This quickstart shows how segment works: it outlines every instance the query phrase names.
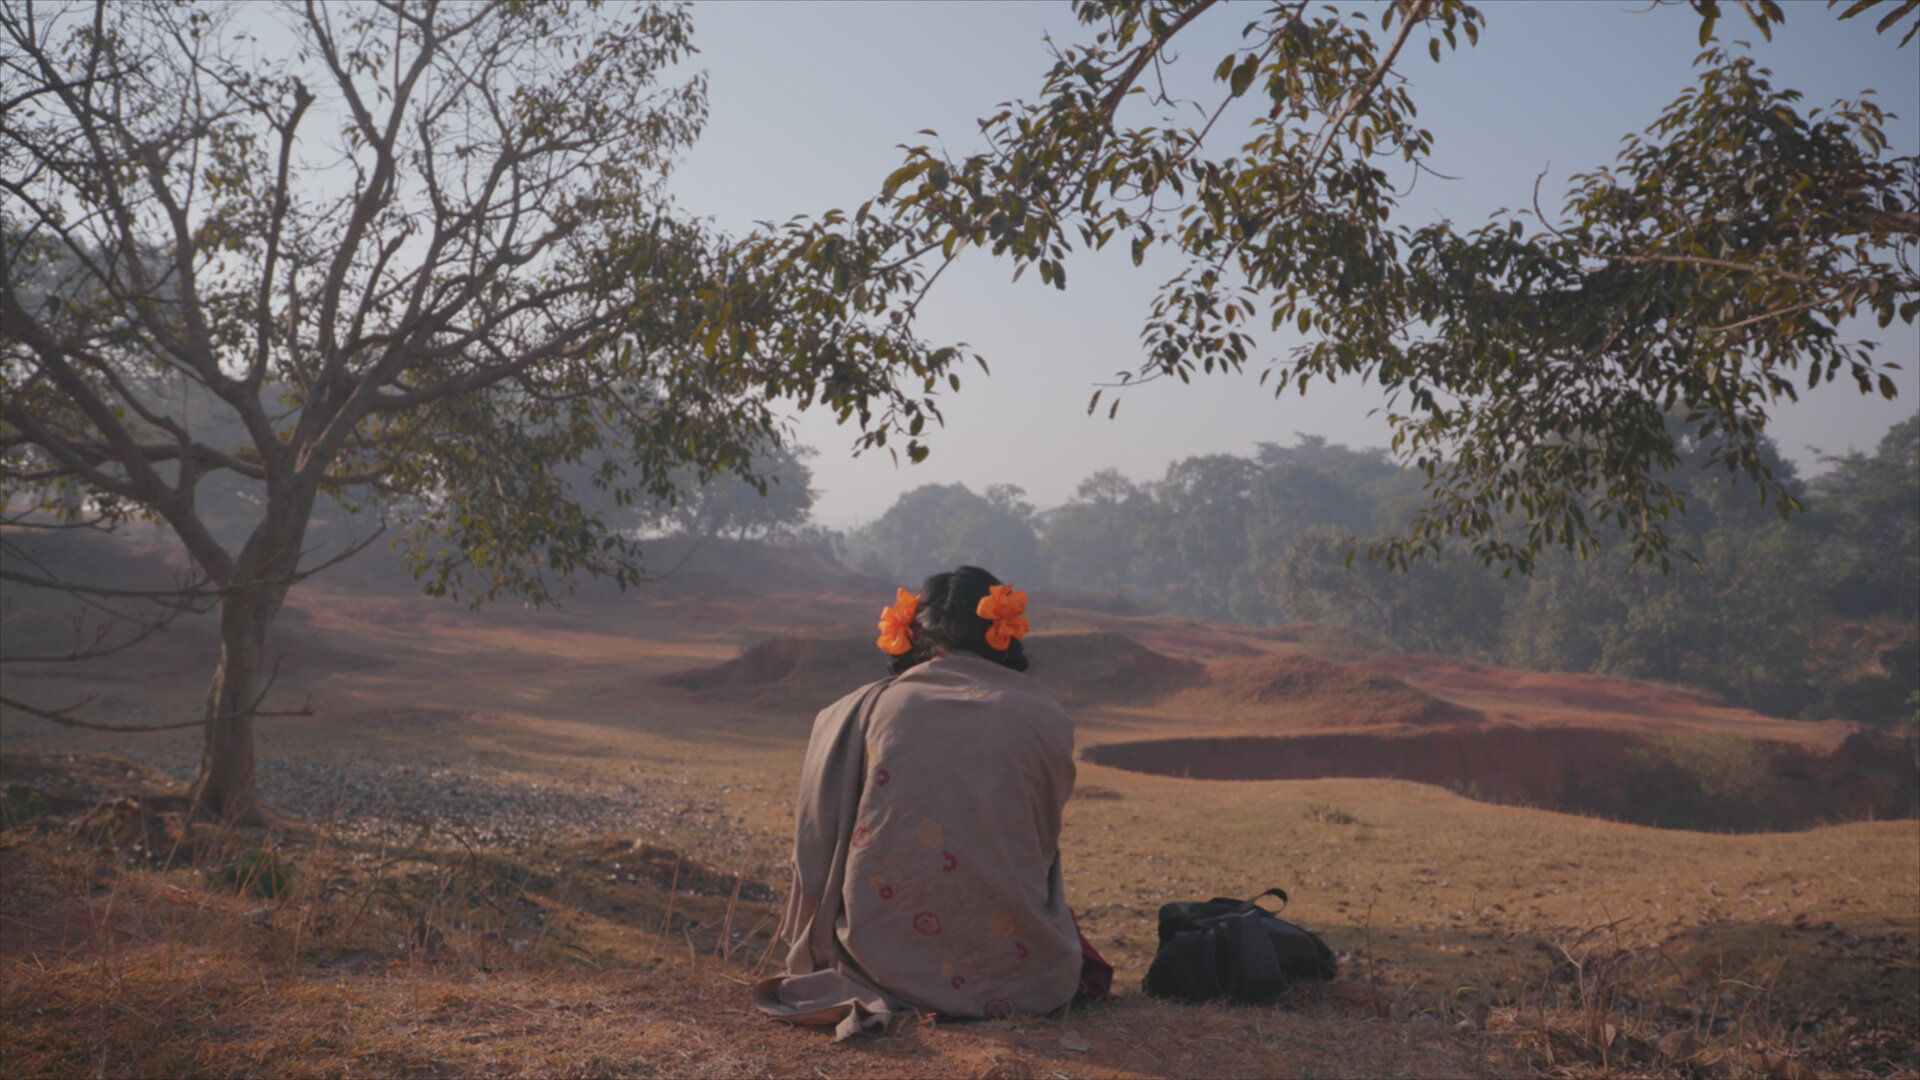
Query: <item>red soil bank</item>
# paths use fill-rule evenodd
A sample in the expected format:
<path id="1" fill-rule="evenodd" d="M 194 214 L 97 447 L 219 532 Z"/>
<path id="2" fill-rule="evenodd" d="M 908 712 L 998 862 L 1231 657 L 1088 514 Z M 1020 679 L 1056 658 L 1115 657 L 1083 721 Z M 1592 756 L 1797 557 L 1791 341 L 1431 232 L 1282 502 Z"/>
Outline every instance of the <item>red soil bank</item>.
<path id="1" fill-rule="evenodd" d="M 1152 774 L 1207 780 L 1278 780 L 1332 777 L 1380 777 L 1435 783 L 1482 800 L 1602 816 L 1664 827 L 1751 831 L 1802 828 L 1844 820 L 1914 816 L 1920 805 L 1910 746 L 1890 735 L 1861 729 L 1830 754 L 1798 744 L 1740 739 L 1732 736 L 1664 738 L 1611 729 L 1462 726 L 1416 733 L 1171 739 L 1092 746 L 1081 752 L 1087 762 Z"/>
<path id="2" fill-rule="evenodd" d="M 1724 708 L 1724 703 L 1707 693 L 1669 685 L 1586 673 L 1540 672 L 1501 668 L 1443 655 L 1368 658 L 1354 666 L 1394 678 L 1443 697 L 1505 699 L 1548 710 L 1633 716 L 1688 715 Z"/>

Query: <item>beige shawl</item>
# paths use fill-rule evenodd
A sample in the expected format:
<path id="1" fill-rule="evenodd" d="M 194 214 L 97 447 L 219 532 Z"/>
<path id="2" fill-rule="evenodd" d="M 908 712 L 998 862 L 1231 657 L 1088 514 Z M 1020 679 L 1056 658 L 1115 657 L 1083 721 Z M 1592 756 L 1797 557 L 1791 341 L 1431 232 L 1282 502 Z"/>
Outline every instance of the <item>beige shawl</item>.
<path id="1" fill-rule="evenodd" d="M 918 1009 L 962 1018 L 1048 1012 L 1069 1002 L 1078 984 L 1082 963 L 1078 936 L 1064 896 L 1058 845 L 1063 810 L 1074 781 L 1072 721 L 1031 678 L 980 658 L 966 655 L 938 658 L 854 692 L 818 714 L 805 758 L 797 807 L 793 878 L 781 937 L 789 946 L 785 972 L 754 987 L 753 1003 L 768 1014 L 796 1023 L 836 1025 L 837 1038 L 884 1027 L 896 1013 Z"/>

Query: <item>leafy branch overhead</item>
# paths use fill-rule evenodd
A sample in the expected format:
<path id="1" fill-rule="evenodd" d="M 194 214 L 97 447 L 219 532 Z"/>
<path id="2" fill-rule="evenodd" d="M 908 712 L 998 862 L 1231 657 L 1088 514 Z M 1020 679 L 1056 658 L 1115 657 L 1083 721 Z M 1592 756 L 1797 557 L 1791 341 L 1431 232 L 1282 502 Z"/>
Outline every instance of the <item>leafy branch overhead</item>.
<path id="1" fill-rule="evenodd" d="M 1667 418 L 1712 449 L 1707 461 L 1750 481 L 1786 514 L 1795 504 L 1758 453 L 1771 410 L 1808 387 L 1843 379 L 1865 393 L 1893 394 L 1889 364 L 1846 334 L 1850 318 L 1911 322 L 1920 314 L 1920 162 L 1890 151 L 1886 113 L 1870 96 L 1813 109 L 1745 55 L 1710 44 L 1723 4 L 1695 0 L 1703 43 L 1694 82 L 1608 166 L 1575 176 L 1557 209 L 1533 203 L 1477 229 L 1411 221 L 1399 203 L 1435 150 L 1401 70 L 1417 55 L 1441 62 L 1476 41 L 1487 16 L 1459 0 L 1406 0 L 1357 11 L 1278 2 L 1243 27 L 1240 47 L 1211 62 L 1211 96 L 1183 99 L 1167 88 L 1189 28 L 1226 12 L 1216 1 L 1128 3 L 1077 2 L 1084 40 L 1059 45 L 1036 100 L 1012 102 L 979 122 L 986 148 L 960 157 L 935 144 L 916 146 L 858 213 L 813 224 L 862 256 L 849 289 L 894 289 L 893 323 L 911 323 L 923 293 L 965 249 L 979 247 L 1063 290 L 1070 256 L 1124 242 L 1136 266 L 1163 248 L 1179 265 L 1141 321 L 1142 361 L 1119 384 L 1255 369 L 1276 395 L 1324 380 L 1361 379 L 1384 387 L 1397 456 L 1426 475 L 1428 500 L 1407 534 L 1374 550 L 1399 566 L 1460 535 L 1485 563 L 1524 572 L 1547 545 L 1587 552 L 1611 537 L 1664 566 L 1674 549 L 1666 521 L 1685 507 L 1686 493 L 1660 478 L 1680 459 Z M 1883 34 L 1920 19 L 1910 1 L 1836 10 L 1841 19 L 1873 13 Z M 1767 36 L 1785 19 L 1772 0 L 1743 0 L 1739 10 Z M 1267 335 L 1295 340 L 1282 359 L 1260 357 Z"/>

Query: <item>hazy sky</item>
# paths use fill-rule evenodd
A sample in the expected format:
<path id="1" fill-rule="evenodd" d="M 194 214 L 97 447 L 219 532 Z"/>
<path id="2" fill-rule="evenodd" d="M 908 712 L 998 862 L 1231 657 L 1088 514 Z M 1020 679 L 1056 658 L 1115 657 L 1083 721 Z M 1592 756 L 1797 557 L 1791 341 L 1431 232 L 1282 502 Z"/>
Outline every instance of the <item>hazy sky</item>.
<path id="1" fill-rule="evenodd" d="M 967 341 L 990 361 L 992 377 L 973 371 L 943 405 L 948 424 L 931 436 L 932 457 L 920 466 L 896 465 L 883 453 L 850 458 L 852 434 L 818 411 L 800 418 L 800 440 L 816 447 L 817 519 L 838 528 L 872 519 L 908 489 L 929 482 L 1019 483 L 1041 508 L 1064 502 L 1087 473 L 1111 465 L 1137 480 L 1158 478 L 1172 459 L 1210 452 L 1249 453 L 1259 441 L 1289 443 L 1302 432 L 1357 446 L 1386 445 L 1387 427 L 1367 413 L 1384 402 L 1376 387 L 1314 385 L 1309 395 L 1275 399 L 1246 373 L 1130 390 L 1115 421 L 1085 414 L 1094 385 L 1137 365 L 1139 316 L 1166 273 L 1136 270 L 1118 246 L 1070 261 L 1067 292 L 1041 286 L 1034 275 L 1010 285 L 1012 265 L 973 251 L 946 273 L 922 311 L 922 331 L 932 341 Z M 918 129 L 934 128 L 956 154 L 978 147 L 976 120 L 1005 100 L 1034 97 L 1049 62 L 1044 35 L 1075 41 L 1077 30 L 1066 2 L 756 3 L 726 0 L 697 4 L 695 40 L 711 80 L 711 123 L 674 183 L 683 205 L 739 234 L 754 222 L 858 206 L 903 159 L 900 144 L 927 142 Z M 1524 205 L 1542 168 L 1546 206 L 1558 205 L 1568 174 L 1611 162 L 1622 135 L 1644 128 L 1691 81 L 1699 21 L 1685 6 L 1646 10 L 1646 3 L 1495 2 L 1481 4 L 1488 18 L 1480 44 L 1433 64 L 1420 45 L 1404 63 L 1424 125 L 1437 136 L 1433 167 L 1459 180 L 1422 179 L 1403 211 L 1473 225 L 1500 207 Z M 1734 9 L 1718 24 L 1721 40 L 1746 39 L 1780 85 L 1805 91 L 1807 106 L 1871 90 L 1900 117 L 1889 126 L 1896 153 L 1920 151 L 1920 49 L 1873 33 L 1870 18 L 1839 23 L 1821 3 L 1797 2 L 1769 46 Z M 1866 450 L 1920 402 L 1920 335 L 1899 324 L 1884 333 L 1863 322 L 1857 334 L 1881 339 L 1880 358 L 1901 363 L 1898 401 L 1862 398 L 1850 383 L 1826 385 L 1777 413 L 1772 433 L 1788 455 L 1810 467 L 1813 451 Z M 1235 4 L 1193 26 L 1206 35 L 1181 39 L 1191 67 L 1210 69 L 1266 4 Z M 1276 334 L 1270 356 L 1295 342 Z"/>

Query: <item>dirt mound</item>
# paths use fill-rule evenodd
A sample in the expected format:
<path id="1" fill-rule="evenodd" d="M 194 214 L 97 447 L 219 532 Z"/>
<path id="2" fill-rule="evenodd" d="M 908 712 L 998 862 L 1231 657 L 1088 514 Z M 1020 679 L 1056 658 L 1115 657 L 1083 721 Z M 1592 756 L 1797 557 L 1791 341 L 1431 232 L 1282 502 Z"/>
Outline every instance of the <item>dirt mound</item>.
<path id="1" fill-rule="evenodd" d="M 1395 652 L 1392 647 L 1381 641 L 1346 627 L 1327 623 L 1300 623 L 1249 631 L 1250 636 L 1296 646 L 1303 652 L 1318 659 L 1342 663 L 1384 656 Z"/>
<path id="2" fill-rule="evenodd" d="M 777 686 L 782 697 L 795 699 L 811 708 L 819 708 L 845 693 L 886 673 L 885 656 L 877 651 L 871 638 L 780 636 L 759 641 L 743 651 L 739 657 L 714 666 L 669 673 L 658 680 L 667 685 L 698 692 L 753 689 Z"/>
<path id="3" fill-rule="evenodd" d="M 1124 635 L 1108 632 L 1071 634 L 1038 635 L 1025 641 L 1031 662 L 1030 672 L 1055 696 L 1070 704 L 1121 701 L 1145 702 L 1207 681 L 1203 664 L 1157 652 Z"/>
<path id="4" fill-rule="evenodd" d="M 1243 662 L 1216 664 L 1211 670 L 1211 683 L 1206 695 L 1235 707 L 1283 712 L 1291 718 L 1331 726 L 1393 725 L 1428 726 L 1474 722 L 1484 719 L 1481 713 L 1427 694 L 1398 679 L 1298 654 Z"/>
<path id="5" fill-rule="evenodd" d="M 818 707 L 868 681 L 885 675 L 885 659 L 869 637 L 824 637 L 780 636 L 756 642 L 734 659 L 715 666 L 671 673 L 659 679 L 667 685 L 698 692 L 777 687 L 781 696 Z M 1157 653 L 1120 634 L 1102 633 L 1037 635 L 1026 640 L 1032 672 L 1053 695 L 1070 704 L 1118 700 L 1150 700 L 1206 681 L 1202 664 Z"/>

